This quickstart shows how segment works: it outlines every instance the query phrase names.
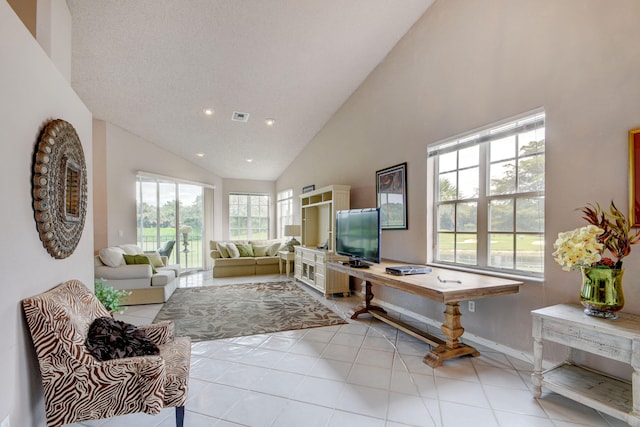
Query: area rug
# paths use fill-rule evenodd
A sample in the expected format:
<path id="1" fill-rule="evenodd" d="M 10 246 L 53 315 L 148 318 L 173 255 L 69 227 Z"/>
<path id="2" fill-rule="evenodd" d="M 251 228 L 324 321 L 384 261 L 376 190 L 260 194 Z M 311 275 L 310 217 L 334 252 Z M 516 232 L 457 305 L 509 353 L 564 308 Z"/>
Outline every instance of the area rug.
<path id="1" fill-rule="evenodd" d="M 176 336 L 189 336 L 194 341 L 202 341 L 267 333 L 290 330 L 319 327 L 346 323 L 340 316 L 314 298 L 293 282 L 272 282 L 214 286 L 176 289 L 153 321 L 173 320 L 176 330 Z"/>

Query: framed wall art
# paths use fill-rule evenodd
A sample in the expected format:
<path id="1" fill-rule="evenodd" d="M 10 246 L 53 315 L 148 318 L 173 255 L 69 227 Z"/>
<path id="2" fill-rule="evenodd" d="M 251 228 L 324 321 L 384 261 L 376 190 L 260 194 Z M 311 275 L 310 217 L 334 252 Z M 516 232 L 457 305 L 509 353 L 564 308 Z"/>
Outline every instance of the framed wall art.
<path id="1" fill-rule="evenodd" d="M 383 169 L 376 172 L 376 183 L 377 205 L 380 209 L 381 229 L 408 229 L 407 214 L 407 162 Z"/>
<path id="2" fill-rule="evenodd" d="M 640 129 L 629 130 L 629 215 L 629 219 L 633 227 L 640 227 Z"/>
<path id="3" fill-rule="evenodd" d="M 310 192 L 315 190 L 315 185 L 308 185 L 302 188 L 302 193 L 305 193 Z"/>

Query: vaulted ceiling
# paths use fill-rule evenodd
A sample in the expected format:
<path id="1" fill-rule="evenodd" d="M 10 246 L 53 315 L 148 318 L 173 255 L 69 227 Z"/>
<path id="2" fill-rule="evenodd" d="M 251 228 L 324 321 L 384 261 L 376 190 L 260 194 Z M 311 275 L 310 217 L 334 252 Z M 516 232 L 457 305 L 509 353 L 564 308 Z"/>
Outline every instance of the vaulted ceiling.
<path id="1" fill-rule="evenodd" d="M 66 0 L 72 15 L 72 86 L 96 118 L 112 123 L 225 178 L 275 180 L 374 69 L 431 4 L 431 0 Z M 231 120 L 234 112 L 249 114 L 247 122 Z M 276 120 L 270 127 L 266 119 Z M 211 109 L 213 114 L 207 115 L 204 109 Z"/>

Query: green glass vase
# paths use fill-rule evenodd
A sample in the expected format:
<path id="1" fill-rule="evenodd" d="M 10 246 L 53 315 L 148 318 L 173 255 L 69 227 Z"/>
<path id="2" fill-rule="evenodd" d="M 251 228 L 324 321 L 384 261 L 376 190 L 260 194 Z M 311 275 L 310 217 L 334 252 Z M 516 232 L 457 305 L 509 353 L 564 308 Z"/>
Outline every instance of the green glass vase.
<path id="1" fill-rule="evenodd" d="M 620 269 L 581 267 L 582 279 L 582 284 L 580 294 L 580 299 L 582 304 L 585 308 L 584 313 L 591 316 L 613 319 L 618 319 L 617 311 L 621 310 L 624 305 L 624 298 L 622 286 L 622 281 L 624 270 Z"/>

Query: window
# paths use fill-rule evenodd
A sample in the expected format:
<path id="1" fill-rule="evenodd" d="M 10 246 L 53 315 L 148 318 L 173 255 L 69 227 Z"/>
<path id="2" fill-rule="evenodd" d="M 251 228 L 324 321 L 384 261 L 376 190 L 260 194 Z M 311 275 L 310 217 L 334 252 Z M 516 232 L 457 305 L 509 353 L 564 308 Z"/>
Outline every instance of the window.
<path id="1" fill-rule="evenodd" d="M 278 237 L 281 238 L 285 237 L 284 232 L 284 226 L 293 224 L 293 189 L 289 189 L 279 192 L 277 195 L 277 201 Z"/>
<path id="2" fill-rule="evenodd" d="M 269 195 L 261 194 L 252 194 L 230 193 L 229 198 L 229 229 L 230 239 L 235 240 L 262 239 L 268 239 L 269 233 Z"/>
<path id="3" fill-rule="evenodd" d="M 428 154 L 433 161 L 435 175 L 433 197 L 434 246 L 433 261 L 441 263 L 488 270 L 519 274 L 542 275 L 544 258 L 545 112 L 537 111 L 526 116 L 429 146 Z"/>

